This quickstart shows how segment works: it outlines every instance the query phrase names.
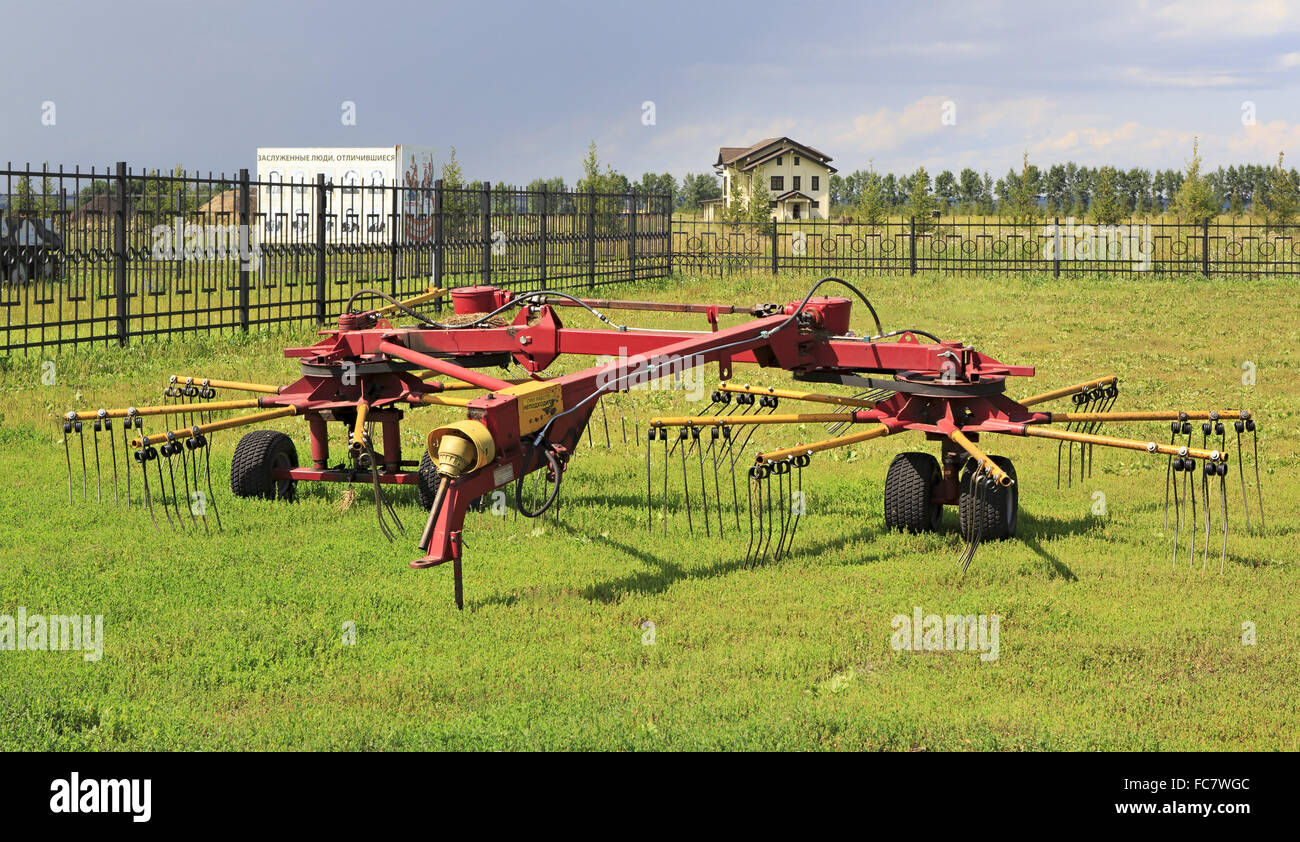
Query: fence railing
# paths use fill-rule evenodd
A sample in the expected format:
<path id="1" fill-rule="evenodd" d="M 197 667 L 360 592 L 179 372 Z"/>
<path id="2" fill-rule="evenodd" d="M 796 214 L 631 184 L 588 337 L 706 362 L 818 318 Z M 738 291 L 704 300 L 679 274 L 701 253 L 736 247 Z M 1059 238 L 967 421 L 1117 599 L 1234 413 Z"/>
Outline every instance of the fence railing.
<path id="1" fill-rule="evenodd" d="M 1300 226 L 1250 223 L 1180 222 L 1134 220 L 1114 225 L 1100 225 L 1059 218 L 1041 219 L 1031 223 L 908 218 L 875 224 L 821 220 L 755 223 L 728 223 L 674 219 L 672 230 L 673 263 L 675 271 L 718 274 L 789 271 L 875 273 L 941 272 L 962 275 L 1007 272 L 1042 272 L 1060 276 L 1098 273 L 1124 275 L 1200 273 L 1209 276 L 1300 275 Z"/>
<path id="2" fill-rule="evenodd" d="M 430 285 L 452 287 L 489 283 L 514 289 L 590 290 L 608 284 L 665 276 L 671 271 L 670 233 L 671 196 L 633 191 L 626 194 L 453 187 L 437 182 L 425 189 L 393 184 L 338 185 L 325 182 L 257 182 L 243 169 L 235 176 L 143 175 L 120 164 L 107 171 L 0 170 L 0 195 L 7 199 L 0 213 L 0 352 L 98 343 L 125 345 L 135 338 L 186 332 L 228 332 L 288 324 L 319 324 L 332 322 L 355 291 L 372 286 L 399 298 L 416 295 Z"/>
<path id="3" fill-rule="evenodd" d="M 255 182 L 244 169 L 235 176 L 145 175 L 120 164 L 107 171 L 0 169 L 0 353 L 97 343 L 126 345 L 131 339 L 185 332 L 233 332 L 279 325 L 329 323 L 358 289 L 375 286 L 397 297 L 415 295 L 431 284 L 448 287 L 490 283 L 514 289 L 590 290 L 603 285 L 687 273 L 720 275 L 757 272 L 892 273 L 942 272 L 960 275 L 1007 272 L 1130 275 L 1199 273 L 1214 277 L 1300 276 L 1300 226 L 1244 223 L 1141 221 L 1105 226 L 1052 218 L 1027 224 L 992 220 L 894 219 L 878 224 L 821 220 L 755 223 L 728 223 L 674 218 L 669 194 L 601 193 L 388 184 L 333 184 L 325 182 Z"/>

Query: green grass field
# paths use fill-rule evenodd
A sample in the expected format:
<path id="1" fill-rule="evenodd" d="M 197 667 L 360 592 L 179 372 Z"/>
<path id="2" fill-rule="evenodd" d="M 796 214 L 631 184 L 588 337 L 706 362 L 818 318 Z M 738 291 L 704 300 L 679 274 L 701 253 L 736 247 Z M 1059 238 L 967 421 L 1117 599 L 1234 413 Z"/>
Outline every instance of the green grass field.
<path id="1" fill-rule="evenodd" d="M 746 569 L 745 537 L 691 538 L 681 515 L 646 536 L 644 447 L 622 444 L 617 408 L 635 412 L 639 430 L 653 413 L 691 414 L 699 407 L 668 391 L 637 392 L 608 405 L 614 446 L 582 449 L 566 477 L 561 515 L 534 521 L 478 511 L 467 518 L 466 610 L 451 604 L 451 569 L 408 570 L 422 518 L 412 490 L 396 496 L 408 538 L 391 545 L 379 535 L 368 485 L 341 514 L 342 485 L 303 486 L 296 504 L 235 500 L 225 482 L 235 433 L 217 434 L 213 465 L 222 535 L 158 533 L 144 509 L 95 505 L 93 459 L 89 503 L 69 506 L 58 416 L 67 409 L 151 403 L 174 371 L 241 380 L 288 382 L 296 369 L 281 347 L 312 342 L 312 334 L 204 338 L 56 356 L 54 385 L 43 385 L 40 356 L 0 358 L 0 512 L 0 614 L 103 614 L 104 657 L 89 663 L 77 652 L 0 651 L 0 749 L 970 749 L 1300 749 L 1297 628 L 1300 363 L 1295 280 L 951 278 L 861 278 L 887 329 L 908 326 L 967 341 L 1004 362 L 1037 365 L 1039 375 L 1012 391 L 1021 396 L 1112 372 L 1122 378 L 1118 409 L 1247 407 L 1260 418 L 1267 529 L 1246 535 L 1233 471 L 1227 571 L 1171 569 L 1171 533 L 1162 530 L 1165 461 L 1139 453 L 1097 450 L 1093 477 L 1056 489 L 1056 447 L 1047 441 L 985 437 L 985 449 L 1014 458 L 1021 482 L 1020 537 L 983 545 L 963 578 L 953 511 L 938 535 L 887 534 L 881 521 L 884 472 L 895 452 L 931 447 L 904 435 L 817 457 L 803 475 L 808 507 L 792 557 Z M 1000 616 L 999 658 L 985 663 L 973 652 L 910 652 L 891 649 L 891 617 L 924 613 Z M 800 299 L 815 277 L 679 278 L 601 294 L 744 304 Z M 411 456 L 433 422 L 456 413 L 430 407 L 410 414 L 404 437 Z M 703 317 L 632 313 L 632 324 L 703 328 Z M 813 427 L 763 433 L 765 444 L 790 444 L 826 436 Z M 1167 440 L 1168 426 L 1116 425 L 1113 434 Z M 737 369 L 737 382 L 788 384 L 782 372 Z M 292 433 L 305 457 L 305 425 L 274 424 Z M 1256 385 L 1242 385 L 1244 361 L 1255 364 Z M 1257 643 L 1243 646 L 1243 622 L 1255 625 Z M 1105 495 L 1106 515 L 1093 515 L 1096 491 Z M 355 623 L 355 645 L 344 644 L 344 623 Z M 586 324 L 583 313 L 564 310 L 568 324 Z M 656 627 L 652 646 L 643 642 L 647 620 Z"/>

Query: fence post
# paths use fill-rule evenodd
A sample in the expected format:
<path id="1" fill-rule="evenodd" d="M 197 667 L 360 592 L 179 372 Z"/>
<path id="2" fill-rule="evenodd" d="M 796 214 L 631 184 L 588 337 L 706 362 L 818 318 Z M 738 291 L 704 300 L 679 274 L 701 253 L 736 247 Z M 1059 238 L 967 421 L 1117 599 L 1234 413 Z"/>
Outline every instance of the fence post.
<path id="1" fill-rule="evenodd" d="M 114 279 L 117 337 L 119 345 L 125 347 L 128 341 L 127 309 L 129 300 L 127 295 L 126 268 L 127 263 L 126 250 L 126 214 L 127 188 L 126 179 L 127 171 L 125 162 L 116 162 L 116 207 L 114 215 Z"/>
<path id="2" fill-rule="evenodd" d="M 539 281 L 545 281 L 547 270 L 548 227 L 547 223 L 548 211 L 547 188 L 543 186 L 540 192 L 541 213 L 540 220 L 540 244 Z"/>
<path id="3" fill-rule="evenodd" d="M 1054 278 L 1060 278 L 1062 242 L 1059 216 L 1054 217 L 1053 242 L 1053 272 Z"/>
<path id="4" fill-rule="evenodd" d="M 1207 279 L 1210 275 L 1209 266 L 1209 220 L 1208 218 L 1203 221 L 1202 264 L 1202 273 Z"/>
<path id="5" fill-rule="evenodd" d="M 491 229 L 491 191 L 490 184 L 485 183 L 482 192 L 480 203 L 481 227 L 484 237 L 481 261 L 481 283 L 485 285 L 490 284 L 492 271 L 491 262 L 494 233 Z"/>
<path id="6" fill-rule="evenodd" d="M 391 192 L 392 199 L 391 204 L 391 212 L 389 226 L 389 264 L 390 292 L 394 297 L 398 297 L 399 265 L 398 239 L 399 235 L 399 210 L 401 202 L 400 189 L 395 182 Z"/>
<path id="7" fill-rule="evenodd" d="M 442 288 L 443 284 L 445 249 L 444 240 L 443 179 L 437 179 L 434 183 L 434 226 L 433 285 L 437 288 Z M 434 300 L 435 312 L 441 312 L 442 306 L 442 296 Z"/>
<path id="8" fill-rule="evenodd" d="M 909 273 L 914 276 L 917 271 L 916 248 L 916 236 L 915 215 L 910 216 L 909 231 Z"/>
<path id="9" fill-rule="evenodd" d="M 596 213 L 595 208 L 596 194 L 593 186 L 588 192 L 587 219 L 587 249 L 588 277 L 589 289 L 595 289 L 596 263 L 595 253 L 596 235 L 595 229 L 596 225 Z"/>
<path id="10" fill-rule="evenodd" d="M 636 238 L 637 228 L 636 224 L 637 216 L 637 192 L 634 185 L 631 194 L 631 204 L 629 220 L 628 241 L 629 267 L 629 280 L 636 281 Z"/>
<path id="11" fill-rule="evenodd" d="M 779 250 L 779 237 L 777 229 L 777 218 L 775 214 L 771 218 L 772 227 L 770 238 L 771 256 L 770 260 L 771 266 L 771 273 L 774 275 L 778 274 Z"/>
<path id="12" fill-rule="evenodd" d="M 316 184 L 316 226 L 315 261 L 316 321 L 322 326 L 327 320 L 326 301 L 326 211 L 327 201 L 325 177 L 324 173 L 318 173 Z"/>
<path id="13" fill-rule="evenodd" d="M 250 214 L 251 207 L 249 169 L 241 168 L 239 175 L 238 195 L 237 199 L 241 241 L 251 245 Z M 239 309 L 239 319 L 241 331 L 247 334 L 250 324 L 250 287 L 249 256 L 241 253 L 238 283 Z"/>

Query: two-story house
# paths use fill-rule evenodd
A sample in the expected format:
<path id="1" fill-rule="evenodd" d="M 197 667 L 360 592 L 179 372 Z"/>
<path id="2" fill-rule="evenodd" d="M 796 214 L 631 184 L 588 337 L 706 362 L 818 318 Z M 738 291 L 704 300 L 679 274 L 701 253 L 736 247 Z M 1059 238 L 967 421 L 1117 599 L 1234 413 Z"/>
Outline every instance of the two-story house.
<path id="1" fill-rule="evenodd" d="M 779 221 L 806 219 L 826 219 L 829 212 L 829 176 L 838 171 L 830 165 L 831 158 L 818 150 L 784 137 L 766 139 L 748 147 L 721 147 L 714 169 L 722 181 L 722 198 L 705 204 L 705 219 L 721 218 L 723 210 L 733 201 L 732 184 L 738 184 L 741 200 L 747 202 L 755 179 L 760 179 L 770 194 L 771 214 Z"/>

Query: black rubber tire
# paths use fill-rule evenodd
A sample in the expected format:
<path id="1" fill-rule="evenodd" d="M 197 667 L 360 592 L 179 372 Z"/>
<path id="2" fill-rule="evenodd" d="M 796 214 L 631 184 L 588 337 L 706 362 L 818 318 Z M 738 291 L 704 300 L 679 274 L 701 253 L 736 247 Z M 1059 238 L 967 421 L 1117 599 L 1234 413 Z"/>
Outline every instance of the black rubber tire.
<path id="1" fill-rule="evenodd" d="M 933 532 L 938 530 L 942 515 L 942 505 L 932 500 L 934 490 L 942 478 L 940 465 L 933 455 L 921 452 L 905 452 L 897 455 L 890 464 L 885 481 L 884 497 L 885 523 L 887 529 L 915 532 Z"/>
<path id="2" fill-rule="evenodd" d="M 419 503 L 423 510 L 427 511 L 431 509 L 434 502 L 441 479 L 426 448 L 422 455 L 418 473 L 417 491 Z"/>
<path id="3" fill-rule="evenodd" d="M 978 505 L 970 488 L 975 466 L 975 459 L 968 460 L 960 477 L 959 518 L 961 536 L 970 541 L 975 524 L 982 524 L 981 540 L 999 540 L 1015 537 L 1018 519 L 1018 496 L 1019 484 L 1013 464 L 1010 459 L 1000 456 L 990 456 L 991 460 L 1012 478 L 1013 484 L 1009 486 L 995 486 L 986 493 L 982 505 Z"/>
<path id="4" fill-rule="evenodd" d="M 295 445 L 290 437 L 282 432 L 267 430 L 255 430 L 244 435 L 238 443 L 233 456 L 231 471 L 231 489 L 236 496 L 250 498 L 294 500 L 296 496 L 296 480 L 274 480 L 271 473 L 274 468 L 298 468 L 298 459 Z"/>

